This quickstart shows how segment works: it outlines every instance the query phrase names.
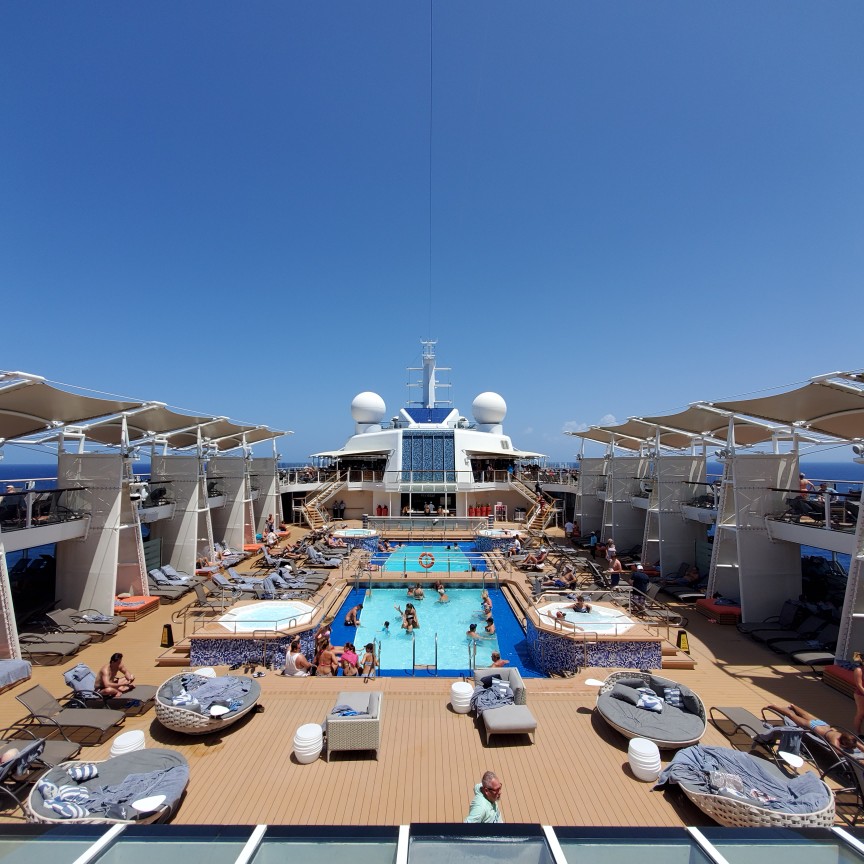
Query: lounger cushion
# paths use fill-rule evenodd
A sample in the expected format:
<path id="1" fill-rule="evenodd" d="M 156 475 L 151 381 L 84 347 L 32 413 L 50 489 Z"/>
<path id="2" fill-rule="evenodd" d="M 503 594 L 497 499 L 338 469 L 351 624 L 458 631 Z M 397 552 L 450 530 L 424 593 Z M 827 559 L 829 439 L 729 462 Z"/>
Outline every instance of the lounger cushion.
<path id="1" fill-rule="evenodd" d="M 624 684 L 616 683 L 611 692 L 612 697 L 626 702 L 634 706 L 638 704 L 641 694 L 634 688 Z"/>
<path id="2" fill-rule="evenodd" d="M 483 711 L 482 718 L 488 735 L 497 734 L 531 734 L 537 729 L 537 721 L 526 705 L 507 705 Z"/>

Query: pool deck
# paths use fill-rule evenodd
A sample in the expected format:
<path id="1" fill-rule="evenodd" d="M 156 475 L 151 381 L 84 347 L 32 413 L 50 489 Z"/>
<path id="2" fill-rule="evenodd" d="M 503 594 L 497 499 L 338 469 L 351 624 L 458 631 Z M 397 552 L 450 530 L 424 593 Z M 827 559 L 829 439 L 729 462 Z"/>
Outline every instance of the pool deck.
<path id="1" fill-rule="evenodd" d="M 680 795 L 652 791 L 651 785 L 635 780 L 627 765 L 627 741 L 592 713 L 597 690 L 583 683 L 590 678 L 604 678 L 611 670 L 584 668 L 572 678 L 527 679 L 528 706 L 539 722 L 534 745 L 525 736 L 499 737 L 488 747 L 471 716 L 455 714 L 449 706 L 451 680 L 431 677 L 364 679 L 284 678 L 269 671 L 260 680 L 264 713 L 251 715 L 213 736 L 193 737 L 166 730 L 151 711 L 126 720 L 124 730 L 142 729 L 148 746 L 174 747 L 189 760 L 192 776 L 175 824 L 225 824 L 392 825 L 414 822 L 462 822 L 475 784 L 486 769 L 496 770 L 503 782 L 502 808 L 507 821 L 561 825 L 670 826 L 714 824 Z M 708 705 L 737 705 L 758 713 L 765 704 L 793 702 L 831 722 L 851 726 L 854 701 L 786 662 L 778 654 L 700 616 L 691 614 L 688 630 L 695 669 L 676 671 L 674 677 L 697 692 Z M 0 722 L 5 727 L 27 714 L 14 696 L 39 683 L 58 696 L 67 692 L 61 674 L 81 661 L 96 669 L 115 651 L 121 651 L 140 683 L 158 685 L 180 670 L 156 667 L 163 625 L 170 622 L 176 603 L 128 625 L 111 639 L 89 646 L 62 665 L 33 668 L 33 678 L 0 695 Z M 382 743 L 377 762 L 371 753 L 336 753 L 331 760 L 302 765 L 293 758 L 291 740 L 298 725 L 323 721 L 341 691 L 374 689 L 383 692 Z M 83 749 L 80 758 L 88 761 L 108 758 L 111 740 Z M 725 746 L 727 740 L 710 725 L 702 743 Z M 2 822 L 21 821 L 4 796 Z"/>

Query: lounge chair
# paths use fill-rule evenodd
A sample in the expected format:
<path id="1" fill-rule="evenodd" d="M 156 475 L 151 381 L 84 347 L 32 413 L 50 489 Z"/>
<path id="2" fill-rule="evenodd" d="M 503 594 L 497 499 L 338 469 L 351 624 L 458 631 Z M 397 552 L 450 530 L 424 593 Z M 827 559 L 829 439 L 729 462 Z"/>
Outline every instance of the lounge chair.
<path id="1" fill-rule="evenodd" d="M 41 685 L 37 685 L 24 692 L 16 695 L 16 699 L 30 711 L 30 716 L 23 721 L 33 725 L 58 728 L 62 730 L 71 729 L 87 730 L 87 738 L 98 732 L 100 741 L 106 732 L 122 725 L 126 715 L 121 711 L 112 709 L 66 708 Z"/>
<path id="2" fill-rule="evenodd" d="M 307 550 L 307 555 L 310 562 L 316 567 L 337 568 L 344 564 L 340 556 L 326 557 L 318 550 L 310 546 Z"/>
<path id="3" fill-rule="evenodd" d="M 20 750 L 25 746 L 36 740 L 44 741 L 45 746 L 38 758 L 38 763 L 50 767 L 75 758 L 81 750 L 81 744 L 72 741 L 60 731 L 60 737 L 44 738 L 36 734 L 36 729 L 32 727 L 12 726 L 0 732 L 0 751 L 12 747 Z"/>
<path id="4" fill-rule="evenodd" d="M 47 803 L 41 789 L 48 788 L 38 784 L 32 788 L 25 805 L 29 821 L 51 825 L 86 824 L 157 823 L 166 821 L 176 812 L 189 780 L 189 768 L 185 757 L 177 751 L 157 748 L 147 748 L 94 763 L 98 772 L 97 778 L 86 785 L 91 797 L 80 804 L 87 813 L 83 816 L 63 817 Z M 47 772 L 41 779 L 56 786 L 69 782 L 69 769 L 81 763 L 66 762 Z M 136 802 L 140 802 L 141 809 L 136 809 Z"/>
<path id="5" fill-rule="evenodd" d="M 657 786 L 676 782 L 686 796 L 704 813 L 721 825 L 732 827 L 786 827 L 790 828 L 833 827 L 835 815 L 835 800 L 831 789 L 811 771 L 791 778 L 770 762 L 729 748 L 697 746 L 679 751 L 661 774 Z M 720 772 L 727 776 L 744 778 L 743 793 L 725 794 L 710 785 L 710 777 Z M 751 797 L 750 790 L 759 790 L 767 800 Z"/>
<path id="6" fill-rule="evenodd" d="M 235 589 L 229 593 L 223 590 L 216 594 L 208 595 L 203 585 L 197 584 L 192 587 L 197 599 L 174 615 L 181 615 L 188 611 L 221 613 L 237 599 L 242 596 L 242 592 Z"/>
<path id="7" fill-rule="evenodd" d="M 82 616 L 68 609 L 48 611 L 47 616 L 65 632 L 70 632 L 89 634 L 93 641 L 101 641 L 107 636 L 113 635 L 119 630 L 121 625 L 106 621 L 88 621 Z"/>
<path id="8" fill-rule="evenodd" d="M 596 706 L 597 713 L 612 727 L 628 738 L 645 738 L 655 742 L 660 749 L 672 749 L 692 746 L 701 739 L 707 728 L 705 709 L 701 699 L 692 691 L 680 683 L 644 672 L 624 671 L 610 674 L 605 680 L 598 694 Z M 640 688 L 649 688 L 663 703 L 660 713 L 638 706 Z"/>
<path id="9" fill-rule="evenodd" d="M 481 713 L 478 708 L 478 723 L 482 723 L 486 744 L 490 743 L 492 735 L 500 734 L 515 735 L 528 735 L 533 743 L 536 737 L 537 721 L 526 704 L 527 694 L 521 674 L 517 667 L 495 668 L 488 667 L 475 669 L 474 674 L 475 695 L 478 685 L 489 683 L 484 679 L 499 678 L 507 682 L 513 694 L 513 704 L 505 704 L 498 706 L 486 707 Z"/>
<path id="10" fill-rule="evenodd" d="M 35 771 L 34 768 L 45 747 L 45 740 L 35 738 L 13 748 L 18 751 L 16 755 L 8 761 L 0 765 L 0 791 L 11 797 L 17 806 L 26 814 L 22 798 L 22 791 L 36 779 L 48 766 L 42 766 L 42 771 Z M 4 751 L 11 749 L 4 747 Z"/>
<path id="11" fill-rule="evenodd" d="M 248 676 L 223 676 L 211 678 L 193 673 L 181 673 L 170 678 L 160 686 L 157 692 L 155 706 L 156 717 L 165 727 L 174 731 L 192 735 L 206 735 L 223 729 L 257 708 L 257 704 L 260 697 L 260 684 Z M 234 686 L 238 693 L 212 696 L 212 691 Z M 187 700 L 175 705 L 175 700 Z"/>
<path id="12" fill-rule="evenodd" d="M 20 633 L 19 638 L 19 646 L 23 657 L 35 665 L 52 665 L 58 663 L 75 654 L 85 645 L 90 643 L 89 636 L 70 633 L 66 634 L 52 634 Z"/>
<path id="13" fill-rule="evenodd" d="M 233 576 L 235 581 L 229 581 L 223 574 L 214 574 L 211 578 L 211 583 L 226 593 L 230 592 L 233 594 L 238 591 L 241 596 L 245 595 L 247 599 L 251 598 L 256 592 L 259 586 L 259 581 L 247 581 L 238 576 L 233 569 L 229 568 L 228 573 Z"/>
<path id="14" fill-rule="evenodd" d="M 124 695 L 113 697 L 106 697 L 96 690 L 96 676 L 86 664 L 80 663 L 63 673 L 64 682 L 71 688 L 66 707 L 95 708 L 111 708 L 129 714 L 142 714 L 152 706 L 158 688 L 152 685 L 136 685 Z"/>
<path id="15" fill-rule="evenodd" d="M 768 709 L 763 709 L 761 718 L 746 709 L 735 707 L 712 706 L 709 710 L 710 723 L 728 739 L 731 746 L 739 751 L 752 753 L 755 749 L 766 755 L 782 770 L 786 770 L 779 753 L 788 751 L 797 755 L 803 744 L 803 738 L 806 730 L 796 726 Z M 766 711 L 773 716 L 766 716 Z"/>
<path id="16" fill-rule="evenodd" d="M 745 635 L 749 635 L 756 631 L 784 631 L 793 630 L 796 623 L 805 611 L 801 605 L 791 600 L 786 600 L 781 608 L 779 615 L 770 617 L 760 622 L 753 622 L 739 623 L 736 628 Z"/>
<path id="17" fill-rule="evenodd" d="M 151 570 L 148 574 L 148 585 L 150 596 L 158 596 L 163 602 L 168 603 L 174 602 L 187 594 L 191 591 L 191 586 L 184 584 L 176 583 L 172 583 L 158 570 Z"/>
<path id="18" fill-rule="evenodd" d="M 805 641 L 818 638 L 819 633 L 831 623 L 821 616 L 817 615 L 808 615 L 796 629 L 782 630 L 753 630 L 749 635 L 756 640 L 771 645 L 776 642 L 789 641 Z"/>

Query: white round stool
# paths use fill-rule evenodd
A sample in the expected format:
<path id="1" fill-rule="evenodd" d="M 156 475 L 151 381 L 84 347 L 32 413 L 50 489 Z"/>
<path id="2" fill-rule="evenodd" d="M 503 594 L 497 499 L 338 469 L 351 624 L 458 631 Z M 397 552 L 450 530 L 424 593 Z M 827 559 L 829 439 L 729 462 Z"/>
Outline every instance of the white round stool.
<path id="1" fill-rule="evenodd" d="M 635 778 L 645 782 L 652 782 L 656 780 L 662 769 L 662 765 L 658 746 L 651 740 L 640 738 L 635 738 L 630 741 L 628 748 L 628 761 Z"/>
<path id="2" fill-rule="evenodd" d="M 217 677 L 216 671 L 211 667 L 205 667 L 194 670 L 194 674 L 205 677 L 213 678 Z"/>
<path id="3" fill-rule="evenodd" d="M 456 682 L 451 685 L 451 698 L 450 702 L 454 712 L 460 714 L 467 714 L 470 710 L 470 701 L 474 691 L 474 688 L 466 682 Z"/>
<path id="4" fill-rule="evenodd" d="M 133 730 L 121 734 L 116 737 L 113 742 L 110 751 L 112 757 L 140 750 L 145 748 L 145 739 L 144 732 L 140 730 Z"/>
<path id="5" fill-rule="evenodd" d="M 293 742 L 293 748 L 295 756 L 300 764 L 309 764 L 319 759 L 323 746 L 323 732 L 320 724 L 311 723 L 302 725 L 297 729 Z"/>

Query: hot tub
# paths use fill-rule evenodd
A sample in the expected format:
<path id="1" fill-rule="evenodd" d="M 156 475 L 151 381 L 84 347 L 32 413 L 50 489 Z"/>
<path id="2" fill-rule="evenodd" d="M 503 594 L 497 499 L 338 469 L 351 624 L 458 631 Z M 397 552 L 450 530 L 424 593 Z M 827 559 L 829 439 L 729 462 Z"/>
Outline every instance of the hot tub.
<path id="1" fill-rule="evenodd" d="M 312 618 L 313 606 L 299 601 L 266 601 L 238 607 L 224 614 L 218 619 L 218 623 L 232 632 L 239 634 L 251 634 L 258 630 L 271 630 L 282 631 L 309 624 Z"/>

